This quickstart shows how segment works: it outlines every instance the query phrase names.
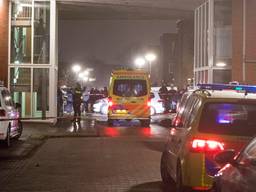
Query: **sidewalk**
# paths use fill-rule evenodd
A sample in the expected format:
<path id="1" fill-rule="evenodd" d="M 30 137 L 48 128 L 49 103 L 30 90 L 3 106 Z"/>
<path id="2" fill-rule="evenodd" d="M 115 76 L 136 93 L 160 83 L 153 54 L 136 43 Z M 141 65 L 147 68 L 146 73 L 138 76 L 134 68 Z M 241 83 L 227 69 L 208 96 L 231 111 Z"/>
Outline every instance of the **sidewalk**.
<path id="1" fill-rule="evenodd" d="M 81 120 L 80 128 L 77 123 L 75 124 L 70 121 L 71 120 L 64 120 L 66 119 L 58 121 L 55 126 L 54 125 L 46 123 L 23 122 L 23 131 L 22 135 L 20 139 L 23 140 L 27 140 L 28 138 L 32 138 L 37 139 L 35 138 L 55 137 L 78 136 L 84 137 L 87 136 L 98 136 L 98 129 L 95 125 L 94 120 Z"/>
<path id="2" fill-rule="evenodd" d="M 23 132 L 21 137 L 17 140 L 11 140 L 11 147 L 7 148 L 3 145 L 0 145 L 0 160 L 13 160 L 22 159 L 27 157 L 31 155 L 40 146 L 45 142 L 47 138 L 58 137 L 62 138 L 65 137 L 98 137 L 99 133 L 98 128 L 91 122 L 95 120 L 85 120 L 81 121 L 81 128 L 74 127 L 73 123 L 69 119 L 59 121 L 56 125 L 52 125 L 47 123 L 23 122 Z"/>

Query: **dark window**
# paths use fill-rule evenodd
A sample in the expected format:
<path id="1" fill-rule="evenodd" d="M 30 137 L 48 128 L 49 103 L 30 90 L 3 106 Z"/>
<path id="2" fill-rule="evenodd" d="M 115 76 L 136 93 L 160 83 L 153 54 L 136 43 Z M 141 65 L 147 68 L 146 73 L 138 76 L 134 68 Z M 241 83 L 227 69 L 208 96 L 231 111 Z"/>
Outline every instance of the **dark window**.
<path id="1" fill-rule="evenodd" d="M 132 80 L 128 79 L 118 79 L 114 81 L 114 87 L 113 94 L 118 96 L 127 97 L 136 97 L 143 96 L 147 95 L 147 85 L 146 80 L 140 80 L 136 79 Z"/>
<path id="2" fill-rule="evenodd" d="M 241 101 L 236 103 L 211 103 L 205 104 L 202 114 L 200 122 L 199 129 L 202 132 L 217 134 L 239 135 L 240 136 L 250 136 L 255 135 L 256 131 L 256 102 L 250 103 L 246 103 Z"/>

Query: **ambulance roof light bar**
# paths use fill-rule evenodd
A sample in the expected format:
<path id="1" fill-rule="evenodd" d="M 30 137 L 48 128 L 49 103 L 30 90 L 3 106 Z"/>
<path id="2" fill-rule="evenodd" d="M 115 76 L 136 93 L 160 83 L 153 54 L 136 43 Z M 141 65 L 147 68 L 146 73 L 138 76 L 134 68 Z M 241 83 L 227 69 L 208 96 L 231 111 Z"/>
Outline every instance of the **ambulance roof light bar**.
<path id="1" fill-rule="evenodd" d="M 225 84 L 197 84 L 197 86 L 199 89 L 210 90 L 231 90 L 244 92 L 249 93 L 256 93 L 256 86 L 248 85 L 241 85 Z"/>

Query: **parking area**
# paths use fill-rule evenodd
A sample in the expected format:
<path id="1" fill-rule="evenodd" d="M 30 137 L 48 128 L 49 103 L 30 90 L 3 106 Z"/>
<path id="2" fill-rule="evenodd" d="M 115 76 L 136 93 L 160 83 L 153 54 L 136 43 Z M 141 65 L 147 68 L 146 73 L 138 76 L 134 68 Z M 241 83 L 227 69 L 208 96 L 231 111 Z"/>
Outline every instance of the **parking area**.
<path id="1" fill-rule="evenodd" d="M 58 191 L 157 191 L 163 191 L 163 188 L 159 171 L 161 152 L 165 142 L 168 129 L 157 124 L 153 124 L 149 127 L 142 127 L 135 122 L 133 126 L 128 127 L 125 122 L 120 122 L 113 127 L 108 127 L 105 122 L 83 121 L 81 128 L 78 132 L 69 132 L 68 126 L 73 127 L 72 122 L 61 122 L 55 126 L 50 127 L 45 124 L 25 124 L 24 135 L 16 144 L 15 141 L 7 153 L 4 151 L 8 149 L 1 148 L 0 157 L 6 155 L 5 159 L 1 158 L 0 165 L 0 181 L 1 191 Z M 94 136 L 92 131 L 97 129 Z"/>

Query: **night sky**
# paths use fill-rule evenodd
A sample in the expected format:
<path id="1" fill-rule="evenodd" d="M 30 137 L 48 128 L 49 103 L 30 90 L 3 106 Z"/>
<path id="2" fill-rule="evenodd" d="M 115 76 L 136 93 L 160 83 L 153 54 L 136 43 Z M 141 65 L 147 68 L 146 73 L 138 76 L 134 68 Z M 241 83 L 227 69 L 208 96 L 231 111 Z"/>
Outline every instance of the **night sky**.
<path id="1" fill-rule="evenodd" d="M 109 77 L 109 71 L 105 74 L 101 73 L 107 70 L 101 70 L 106 68 L 111 71 L 111 68 L 116 65 L 132 66 L 134 58 L 140 51 L 144 47 L 160 46 L 160 36 L 164 33 L 172 33 L 176 32 L 176 26 L 175 21 L 163 20 L 103 20 L 105 21 L 97 20 L 59 20 L 59 63 L 65 66 L 71 65 L 73 63 L 80 63 L 87 67 L 88 66 L 95 67 L 96 74 L 100 69 L 101 75 L 98 79 L 98 87 L 106 83 L 106 81 Z"/>

